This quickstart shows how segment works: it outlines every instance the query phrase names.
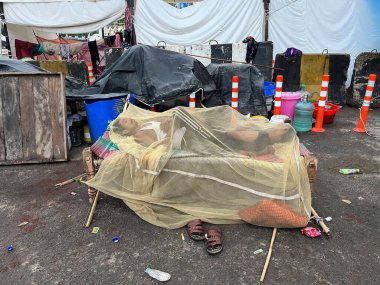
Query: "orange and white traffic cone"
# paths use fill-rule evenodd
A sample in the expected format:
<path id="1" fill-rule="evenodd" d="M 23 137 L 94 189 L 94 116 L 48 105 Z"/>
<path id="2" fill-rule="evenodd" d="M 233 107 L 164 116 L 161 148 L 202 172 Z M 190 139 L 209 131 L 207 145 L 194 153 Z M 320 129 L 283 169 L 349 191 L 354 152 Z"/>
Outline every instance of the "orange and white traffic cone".
<path id="1" fill-rule="evenodd" d="M 189 99 L 189 107 L 191 108 L 195 108 L 196 106 L 196 96 L 195 92 L 194 92 L 190 94 Z"/>
<path id="2" fill-rule="evenodd" d="M 361 109 L 360 110 L 360 116 L 358 120 L 357 127 L 352 130 L 356 132 L 366 133 L 367 131 L 365 127 L 368 115 L 369 108 L 376 79 L 376 75 L 374 74 L 370 74 L 369 77 L 368 83 L 366 89 L 366 91 Z"/>
<path id="3" fill-rule="evenodd" d="M 324 132 L 323 125 L 325 107 L 327 95 L 329 80 L 329 75 L 323 75 L 321 88 L 319 100 L 315 126 L 312 129 L 313 132 Z"/>
<path id="4" fill-rule="evenodd" d="M 238 111 L 238 87 L 239 77 L 237 76 L 233 76 L 232 81 L 232 97 L 231 106 L 234 110 Z"/>
<path id="5" fill-rule="evenodd" d="M 276 78 L 276 88 L 274 102 L 274 106 L 273 115 L 280 115 L 281 109 L 281 99 L 282 93 L 283 77 L 282 75 L 278 75 Z"/>
<path id="6" fill-rule="evenodd" d="M 89 84 L 92 85 L 94 84 L 95 80 L 95 78 L 93 72 L 93 68 L 92 63 L 87 62 L 89 63 L 87 63 L 89 78 Z"/>

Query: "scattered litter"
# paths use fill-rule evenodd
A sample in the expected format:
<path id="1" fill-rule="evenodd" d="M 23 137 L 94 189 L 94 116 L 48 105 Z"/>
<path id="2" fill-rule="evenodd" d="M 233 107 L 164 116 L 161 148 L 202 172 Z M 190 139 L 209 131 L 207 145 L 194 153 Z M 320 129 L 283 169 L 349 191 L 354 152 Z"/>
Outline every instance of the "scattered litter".
<path id="1" fill-rule="evenodd" d="M 361 173 L 360 169 L 340 169 L 339 171 L 340 173 L 345 175 L 354 174 L 359 174 Z"/>
<path id="2" fill-rule="evenodd" d="M 181 233 L 181 237 L 184 242 L 185 240 L 185 238 L 183 233 Z"/>
<path id="3" fill-rule="evenodd" d="M 9 252 L 13 251 L 13 246 L 11 245 L 10 244 L 7 248 L 8 253 Z"/>
<path id="4" fill-rule="evenodd" d="M 27 225 L 29 222 L 26 221 L 21 223 L 17 226 L 19 227 Z"/>
<path id="5" fill-rule="evenodd" d="M 256 255 L 263 252 L 263 250 L 261 249 L 259 249 L 253 252 L 255 255 Z"/>
<path id="6" fill-rule="evenodd" d="M 351 201 L 342 199 L 342 202 L 349 204 L 353 203 Z"/>
<path id="7" fill-rule="evenodd" d="M 73 192 L 69 193 L 74 196 L 78 193 Z"/>
<path id="8" fill-rule="evenodd" d="M 364 200 L 364 198 L 360 196 L 357 198 L 360 200 Z"/>
<path id="9" fill-rule="evenodd" d="M 117 237 L 115 237 L 111 240 L 115 243 L 118 243 L 119 242 L 119 238 Z"/>
<path id="10" fill-rule="evenodd" d="M 329 222 L 332 221 L 332 217 L 329 216 L 324 219 Z"/>
<path id="11" fill-rule="evenodd" d="M 301 233 L 304 235 L 305 235 L 310 238 L 313 238 L 321 236 L 321 232 L 316 229 L 313 227 L 307 227 L 303 229 L 301 229 Z"/>
<path id="12" fill-rule="evenodd" d="M 168 273 L 153 269 L 147 268 L 146 267 L 145 273 L 146 273 L 153 278 L 159 281 L 163 281 L 161 282 L 168 281 L 171 277 L 172 276 Z"/>
<path id="13" fill-rule="evenodd" d="M 92 232 L 90 233 L 97 234 L 99 232 L 100 228 L 101 227 L 93 227 Z"/>

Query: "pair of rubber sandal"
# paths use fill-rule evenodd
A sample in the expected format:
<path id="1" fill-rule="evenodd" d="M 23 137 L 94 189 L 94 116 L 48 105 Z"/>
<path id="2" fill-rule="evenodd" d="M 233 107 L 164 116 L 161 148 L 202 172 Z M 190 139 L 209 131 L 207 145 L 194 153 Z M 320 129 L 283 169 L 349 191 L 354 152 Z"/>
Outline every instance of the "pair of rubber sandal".
<path id="1" fill-rule="evenodd" d="M 206 239 L 206 250 L 210 255 L 214 255 L 219 253 L 223 250 L 221 236 L 221 232 L 218 230 L 208 230 L 205 235 L 205 233 L 203 227 L 202 221 L 199 219 L 191 221 L 187 224 L 187 231 L 190 238 L 196 241 L 202 241 Z"/>

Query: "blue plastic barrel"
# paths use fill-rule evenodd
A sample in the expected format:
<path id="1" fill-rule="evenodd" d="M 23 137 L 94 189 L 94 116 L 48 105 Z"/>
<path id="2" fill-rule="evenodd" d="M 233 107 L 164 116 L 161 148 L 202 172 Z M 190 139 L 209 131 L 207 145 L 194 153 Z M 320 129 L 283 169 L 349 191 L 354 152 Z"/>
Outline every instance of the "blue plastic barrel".
<path id="1" fill-rule="evenodd" d="M 111 98 L 107 99 L 91 100 L 85 100 L 85 107 L 87 115 L 87 119 L 91 138 L 92 142 L 94 142 L 100 137 L 101 137 L 106 130 L 109 124 L 123 111 L 124 103 L 122 99 L 126 98 L 124 95 L 123 97 Z"/>

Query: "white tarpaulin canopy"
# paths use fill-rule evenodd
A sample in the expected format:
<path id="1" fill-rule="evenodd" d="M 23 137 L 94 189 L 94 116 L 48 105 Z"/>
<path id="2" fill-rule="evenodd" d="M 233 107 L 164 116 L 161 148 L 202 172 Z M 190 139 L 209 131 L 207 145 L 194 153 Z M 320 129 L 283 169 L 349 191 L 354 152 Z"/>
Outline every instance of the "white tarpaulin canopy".
<path id="1" fill-rule="evenodd" d="M 53 2 L 41 1 L 37 3 L 4 3 L 4 15 L 7 23 L 23 26 L 33 27 L 33 29 L 46 32 L 63 33 L 85 33 L 97 30 L 122 17 L 126 4 L 124 0 L 100 0 L 96 1 L 57 1 Z"/>
<path id="2" fill-rule="evenodd" d="M 263 28 L 264 10 L 262 0 L 236 0 L 232 1 L 214 0 L 206 0 L 182 9 L 178 9 L 168 4 L 161 0 L 138 0 L 136 10 L 135 25 L 137 40 L 140 43 L 155 45 L 160 41 L 164 41 L 168 44 L 186 45 L 197 44 L 208 44 L 210 40 L 215 40 L 219 43 L 239 43 L 246 37 L 250 35 L 261 41 L 263 36 Z"/>
<path id="3" fill-rule="evenodd" d="M 332 53 L 347 53 L 351 55 L 350 67 L 348 77 L 348 83 L 351 78 L 352 67 L 356 57 L 359 53 L 376 49 L 380 50 L 380 23 L 379 19 L 380 1 L 376 0 L 337 0 L 333 1 L 329 0 L 300 0 L 296 1 L 292 0 L 271 0 L 269 11 L 269 40 L 274 41 L 274 54 L 282 53 L 289 47 L 294 47 L 301 50 L 305 53 L 320 53 L 325 49 Z"/>

